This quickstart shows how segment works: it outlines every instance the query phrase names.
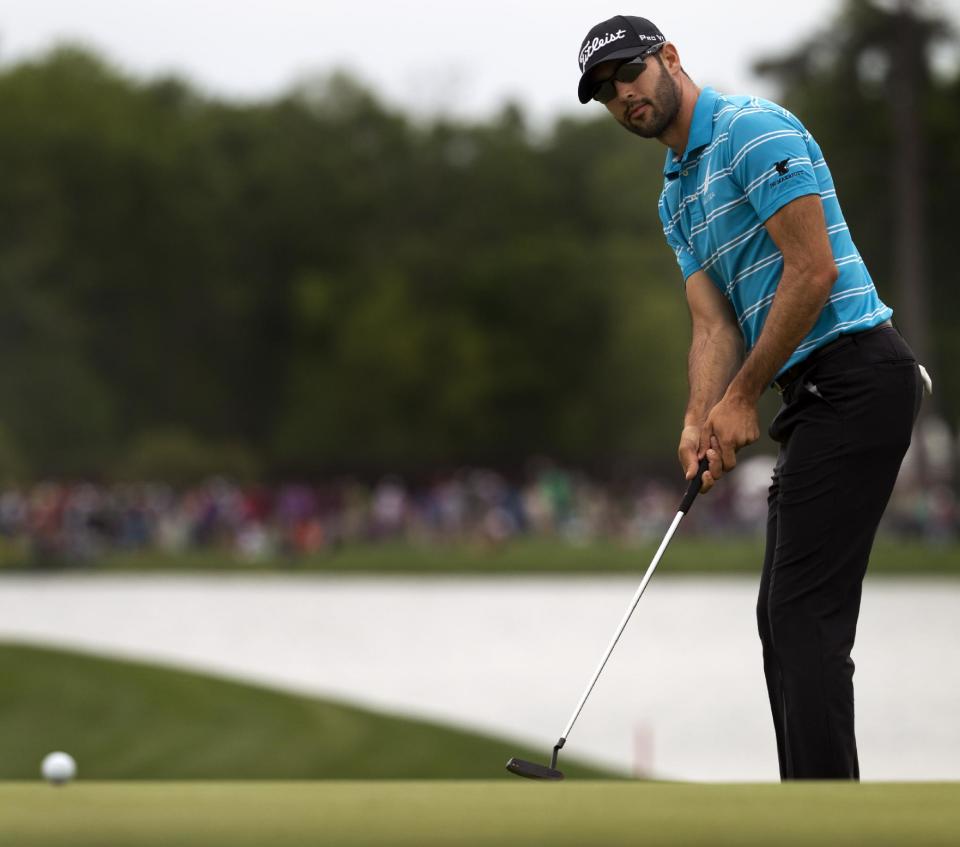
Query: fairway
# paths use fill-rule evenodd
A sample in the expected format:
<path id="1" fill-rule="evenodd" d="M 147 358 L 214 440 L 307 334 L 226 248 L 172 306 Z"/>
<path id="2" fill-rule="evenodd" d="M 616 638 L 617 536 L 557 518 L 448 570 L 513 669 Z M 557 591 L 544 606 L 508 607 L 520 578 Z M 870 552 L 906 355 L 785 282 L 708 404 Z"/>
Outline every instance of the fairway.
<path id="1" fill-rule="evenodd" d="M 960 784 L 869 784 L 713 785 L 587 781 L 545 785 L 518 780 L 511 783 L 483 781 L 437 782 L 277 782 L 79 783 L 57 789 L 38 783 L 0 783 L 0 839 L 22 847 L 69 844 L 79 847 L 199 846 L 373 845 L 562 845 L 787 845 L 955 845 L 960 827 Z"/>
<path id="2" fill-rule="evenodd" d="M 513 779 L 502 766 L 511 755 L 534 758 L 545 753 L 513 741 L 449 727 L 175 669 L 30 646 L 0 643 L 0 714 L 0 779 L 22 779 L 37 774 L 42 756 L 54 749 L 65 749 L 76 757 L 83 777 L 97 779 L 384 779 Z M 572 776 L 601 778 L 607 775 L 600 769 L 582 765 L 575 757 L 565 758 L 564 769 Z M 0 816 L 0 847 L 4 843 Z"/>

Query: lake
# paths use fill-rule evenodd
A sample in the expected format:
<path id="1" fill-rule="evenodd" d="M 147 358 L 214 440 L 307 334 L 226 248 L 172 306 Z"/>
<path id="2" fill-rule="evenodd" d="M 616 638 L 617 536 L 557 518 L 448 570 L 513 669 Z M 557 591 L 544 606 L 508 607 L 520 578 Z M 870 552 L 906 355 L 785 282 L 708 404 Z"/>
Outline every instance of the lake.
<path id="1" fill-rule="evenodd" d="M 545 760 L 578 701 L 639 582 L 639 576 L 436 577 L 60 575 L 0 578 L 0 637 L 187 667 L 522 739 L 542 748 Z M 628 772 L 678 780 L 778 780 L 772 724 L 768 711 L 755 618 L 756 580 L 746 577 L 682 577 L 665 574 L 654 578 L 569 738 L 565 753 Z M 855 651 L 858 739 L 864 780 L 960 779 L 960 581 L 947 579 L 867 578 Z"/>

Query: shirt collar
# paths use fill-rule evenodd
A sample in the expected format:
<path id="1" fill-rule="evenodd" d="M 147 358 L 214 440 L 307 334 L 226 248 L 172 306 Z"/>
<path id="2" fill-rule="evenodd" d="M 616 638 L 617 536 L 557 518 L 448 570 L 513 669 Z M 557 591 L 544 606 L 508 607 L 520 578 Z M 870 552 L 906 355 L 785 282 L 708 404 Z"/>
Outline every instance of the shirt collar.
<path id="1" fill-rule="evenodd" d="M 680 170 L 682 163 L 688 162 L 692 155 L 707 145 L 712 141 L 714 128 L 713 117 L 716 103 L 720 96 L 718 92 L 709 87 L 705 87 L 701 91 L 695 104 L 688 139 L 687 147 L 682 157 L 675 154 L 668 148 L 664 168 L 664 176 L 668 178 L 676 178 Z"/>

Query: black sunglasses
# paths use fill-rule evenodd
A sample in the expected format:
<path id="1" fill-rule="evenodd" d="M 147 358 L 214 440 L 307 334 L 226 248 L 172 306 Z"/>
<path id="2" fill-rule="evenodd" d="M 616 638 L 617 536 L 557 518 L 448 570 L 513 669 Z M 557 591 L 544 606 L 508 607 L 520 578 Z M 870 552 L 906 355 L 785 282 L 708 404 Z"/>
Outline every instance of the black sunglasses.
<path id="1" fill-rule="evenodd" d="M 638 57 L 620 64 L 611 76 L 596 84 L 591 98 L 596 101 L 605 104 L 617 97 L 615 82 L 631 83 L 635 81 L 644 70 L 646 57 L 658 51 L 664 44 L 660 43 L 650 48 Z"/>

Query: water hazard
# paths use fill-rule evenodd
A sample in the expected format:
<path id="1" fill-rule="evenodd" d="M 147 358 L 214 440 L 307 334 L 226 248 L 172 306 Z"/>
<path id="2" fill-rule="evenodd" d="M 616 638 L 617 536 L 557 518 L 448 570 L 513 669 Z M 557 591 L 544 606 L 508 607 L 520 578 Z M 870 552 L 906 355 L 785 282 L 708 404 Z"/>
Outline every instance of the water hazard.
<path id="1" fill-rule="evenodd" d="M 576 704 L 639 581 L 626 577 L 420 578 L 245 576 L 94 576 L 4 577 L 0 582 L 0 638 L 46 643 L 175 664 L 520 738 L 543 747 L 545 759 Z M 654 579 L 572 733 L 565 751 L 629 773 L 698 780 L 774 780 L 779 777 L 754 622 L 756 580 L 740 577 L 688 578 L 665 575 Z M 867 579 L 855 652 L 858 734 L 863 779 L 960 779 L 960 666 L 955 657 L 960 638 L 960 580 Z"/>

